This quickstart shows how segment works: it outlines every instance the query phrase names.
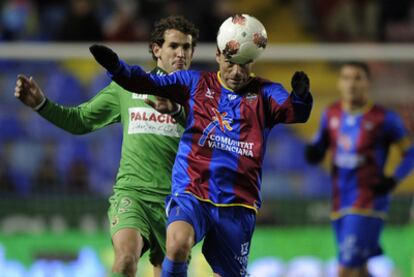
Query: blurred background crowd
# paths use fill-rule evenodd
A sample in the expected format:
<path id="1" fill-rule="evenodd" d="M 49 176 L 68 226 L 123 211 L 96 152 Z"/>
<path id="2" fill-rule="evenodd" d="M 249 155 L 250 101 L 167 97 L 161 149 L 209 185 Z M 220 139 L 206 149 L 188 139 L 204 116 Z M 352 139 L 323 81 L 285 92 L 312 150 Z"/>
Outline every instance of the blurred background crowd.
<path id="1" fill-rule="evenodd" d="M 69 0 L 65 1 L 53 0 L 3 0 L 0 4 L 1 11 L 0 18 L 0 40 L 9 41 L 119 41 L 125 42 L 140 41 L 147 41 L 150 30 L 155 21 L 167 15 L 176 14 L 181 14 L 196 24 L 200 29 L 200 39 L 204 42 L 213 42 L 219 25 L 223 19 L 234 13 L 235 10 L 248 11 L 254 14 L 266 13 L 263 17 L 273 17 L 273 28 L 283 30 L 285 26 L 299 24 L 305 33 L 321 41 L 408 42 L 414 40 L 414 6 L 411 0 L 297 0 L 275 0 L 253 1 L 213 0 L 209 1 L 195 0 L 142 0 L 138 1 L 130 0 Z M 280 34 L 281 40 L 291 40 L 290 34 Z"/>

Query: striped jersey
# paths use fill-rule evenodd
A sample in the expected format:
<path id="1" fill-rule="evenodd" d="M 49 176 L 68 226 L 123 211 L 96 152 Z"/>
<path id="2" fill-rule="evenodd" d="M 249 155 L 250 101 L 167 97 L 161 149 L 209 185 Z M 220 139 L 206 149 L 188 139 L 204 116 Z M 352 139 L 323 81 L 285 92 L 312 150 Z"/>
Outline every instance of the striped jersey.
<path id="1" fill-rule="evenodd" d="M 414 152 L 403 123 L 399 116 L 395 113 L 377 105 L 368 105 L 364 111 L 359 113 L 351 113 L 344 110 L 340 102 L 336 102 L 325 110 L 322 116 L 319 131 L 312 145 L 322 152 L 330 149 L 332 153 L 331 170 L 333 187 L 332 194 L 332 217 L 337 218 L 346 214 L 359 214 L 378 217 L 383 217 L 389 206 L 389 195 L 375 195 L 372 187 L 378 184 L 383 175 L 384 169 L 390 146 L 394 143 L 399 143 L 404 154 L 404 158 L 396 170 L 394 176 L 398 181 L 404 178 L 411 170 L 414 164 Z"/>
<path id="2" fill-rule="evenodd" d="M 110 74 L 114 81 L 126 89 L 135 92 L 146 91 L 146 93 L 157 95 L 169 98 L 185 107 L 187 116 L 184 132 L 180 142 L 172 174 L 172 194 L 190 193 L 200 200 L 209 202 L 218 206 L 242 206 L 257 211 L 261 204 L 260 190 L 262 173 L 261 169 L 266 147 L 266 142 L 269 132 L 275 124 L 286 123 L 305 122 L 309 117 L 312 105 L 312 98 L 309 93 L 303 100 L 293 93 L 289 94 L 281 84 L 275 83 L 256 77 L 252 77 L 247 85 L 238 91 L 233 91 L 225 86 L 221 80 L 219 72 L 178 71 L 166 76 L 147 75 L 139 66 L 130 66 L 122 62 L 120 70 L 114 75 Z"/>

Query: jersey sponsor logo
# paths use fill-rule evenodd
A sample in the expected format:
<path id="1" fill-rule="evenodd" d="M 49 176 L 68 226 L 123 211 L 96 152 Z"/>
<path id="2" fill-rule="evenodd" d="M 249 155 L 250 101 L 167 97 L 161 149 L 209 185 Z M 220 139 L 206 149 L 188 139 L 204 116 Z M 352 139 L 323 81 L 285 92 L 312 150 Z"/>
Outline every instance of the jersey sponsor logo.
<path id="1" fill-rule="evenodd" d="M 230 127 L 230 123 L 232 123 L 233 119 L 227 116 L 229 114 L 226 112 L 220 113 L 217 109 L 213 108 L 212 108 L 214 115 L 212 118 L 213 119 L 207 126 L 203 131 L 203 133 L 199 140 L 198 144 L 203 147 L 206 141 L 206 140 L 211 132 L 213 132 L 216 127 L 219 127 L 223 133 L 225 133 L 227 128 L 228 132 L 233 130 L 231 126 Z"/>
<path id="2" fill-rule="evenodd" d="M 339 167 L 341 168 L 350 169 L 354 169 L 359 167 L 364 164 L 366 158 L 362 155 L 350 153 L 337 153 L 335 156 L 334 160 L 334 164 Z"/>
<path id="3" fill-rule="evenodd" d="M 162 114 L 158 112 L 151 108 L 141 107 L 137 107 L 133 108 L 129 108 L 129 119 L 128 134 L 154 134 L 167 136 L 172 137 L 180 137 L 180 133 L 175 119 L 171 116 L 166 114 Z"/>
<path id="4" fill-rule="evenodd" d="M 142 94 L 132 93 L 132 99 L 139 99 L 143 100 L 148 99 L 148 95 L 146 94 Z"/>
<path id="5" fill-rule="evenodd" d="M 352 140 L 349 136 L 342 134 L 341 134 L 338 139 L 338 145 L 342 147 L 344 149 L 348 151 L 351 150 L 352 146 Z"/>
<path id="6" fill-rule="evenodd" d="M 254 143 L 252 142 L 247 142 L 235 140 L 225 136 L 212 134 L 208 137 L 207 144 L 208 148 L 213 148 L 227 151 L 235 153 L 242 156 L 253 157 L 253 149 Z"/>
<path id="7" fill-rule="evenodd" d="M 244 156 L 253 157 L 253 150 L 254 142 L 248 142 L 235 140 L 223 135 L 214 134 L 212 133 L 218 126 L 224 135 L 228 131 L 232 131 L 233 129 L 230 124 L 233 122 L 233 119 L 229 117 L 227 112 L 220 113 L 216 108 L 212 108 L 214 115 L 212 118 L 213 119 L 207 126 L 203 131 L 203 133 L 198 142 L 199 146 L 203 146 L 207 143 L 207 147 L 212 148 L 219 149 L 239 154 Z"/>

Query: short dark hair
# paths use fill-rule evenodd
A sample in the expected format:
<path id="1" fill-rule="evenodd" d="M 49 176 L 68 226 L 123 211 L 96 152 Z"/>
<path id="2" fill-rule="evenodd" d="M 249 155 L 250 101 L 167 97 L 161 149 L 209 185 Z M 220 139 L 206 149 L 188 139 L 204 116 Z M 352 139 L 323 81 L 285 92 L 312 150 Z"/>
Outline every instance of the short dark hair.
<path id="1" fill-rule="evenodd" d="M 371 79 L 371 72 L 369 67 L 367 63 L 359 61 L 346 61 L 348 62 L 343 63 L 341 67 L 348 66 L 356 67 L 361 69 L 365 72 L 368 79 Z"/>
<path id="2" fill-rule="evenodd" d="M 181 16 L 169 16 L 158 21 L 154 24 L 154 28 L 150 36 L 149 47 L 149 51 L 152 55 L 153 59 L 155 60 L 157 59 L 152 51 L 152 47 L 154 43 L 160 46 L 162 46 L 164 42 L 164 34 L 166 30 L 172 29 L 177 30 L 187 35 L 192 35 L 192 46 L 193 51 L 196 46 L 199 34 L 199 30 L 195 26 L 195 25 L 183 17 Z"/>

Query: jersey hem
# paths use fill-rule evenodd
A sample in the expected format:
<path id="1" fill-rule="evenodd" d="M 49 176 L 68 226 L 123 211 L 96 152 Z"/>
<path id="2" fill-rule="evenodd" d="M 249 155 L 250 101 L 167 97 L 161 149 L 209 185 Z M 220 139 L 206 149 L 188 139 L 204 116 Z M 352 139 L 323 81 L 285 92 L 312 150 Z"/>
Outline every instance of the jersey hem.
<path id="1" fill-rule="evenodd" d="M 245 204 L 239 203 L 231 203 L 227 204 L 221 203 L 216 203 L 209 199 L 202 198 L 189 191 L 186 191 L 184 192 L 190 194 L 200 201 L 206 202 L 215 206 L 220 207 L 232 207 L 237 206 L 247 208 L 253 210 L 256 214 L 258 213 L 258 209 L 253 206 Z"/>
<path id="2" fill-rule="evenodd" d="M 384 219 L 386 219 L 386 213 L 381 211 L 376 211 L 368 209 L 346 208 L 348 209 L 339 210 L 341 211 L 332 212 L 330 216 L 331 220 L 335 220 L 347 215 L 358 215 L 377 218 Z"/>

